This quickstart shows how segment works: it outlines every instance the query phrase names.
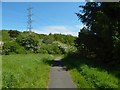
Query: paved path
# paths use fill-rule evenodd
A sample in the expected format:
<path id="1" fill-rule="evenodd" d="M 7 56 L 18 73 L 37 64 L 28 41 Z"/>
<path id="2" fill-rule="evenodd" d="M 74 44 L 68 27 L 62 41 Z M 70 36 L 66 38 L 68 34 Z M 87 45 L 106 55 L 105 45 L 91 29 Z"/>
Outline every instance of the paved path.
<path id="1" fill-rule="evenodd" d="M 50 78 L 48 86 L 48 90 L 50 88 L 74 88 L 75 89 L 76 88 L 68 72 L 65 67 L 65 66 L 62 65 L 60 58 L 56 58 L 58 59 L 55 59 L 51 67 Z"/>

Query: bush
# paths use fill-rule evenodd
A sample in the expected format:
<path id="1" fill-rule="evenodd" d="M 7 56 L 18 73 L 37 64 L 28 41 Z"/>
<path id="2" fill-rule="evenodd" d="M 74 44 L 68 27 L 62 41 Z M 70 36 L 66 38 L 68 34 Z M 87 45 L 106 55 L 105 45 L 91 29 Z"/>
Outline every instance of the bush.
<path id="1" fill-rule="evenodd" d="M 12 38 L 16 38 L 19 34 L 20 32 L 16 30 L 12 30 L 8 31 L 10 37 Z"/>
<path id="2" fill-rule="evenodd" d="M 38 53 L 48 54 L 48 51 L 43 49 L 39 49 L 41 50 L 38 50 Z"/>
<path id="3" fill-rule="evenodd" d="M 4 43 L 3 48 L 2 54 L 7 55 L 16 53 L 17 54 L 25 54 L 26 52 L 24 48 L 22 47 L 17 43 L 13 41 L 11 42 L 12 41 Z"/>
<path id="4" fill-rule="evenodd" d="M 33 38 L 34 37 L 29 36 L 27 37 L 18 37 L 16 41 L 21 45 L 27 50 L 29 50 L 33 52 L 37 52 L 38 48 L 38 41 Z"/>
<path id="5" fill-rule="evenodd" d="M 25 47 L 20 46 L 20 47 L 16 49 L 16 53 L 19 54 L 26 54 L 28 52 L 23 48 Z"/>
<path id="6" fill-rule="evenodd" d="M 63 47 L 62 49 L 59 45 L 58 47 L 58 44 L 50 44 L 48 45 L 42 45 L 39 50 L 38 52 L 41 53 L 56 54 L 64 54 L 65 53 Z"/>

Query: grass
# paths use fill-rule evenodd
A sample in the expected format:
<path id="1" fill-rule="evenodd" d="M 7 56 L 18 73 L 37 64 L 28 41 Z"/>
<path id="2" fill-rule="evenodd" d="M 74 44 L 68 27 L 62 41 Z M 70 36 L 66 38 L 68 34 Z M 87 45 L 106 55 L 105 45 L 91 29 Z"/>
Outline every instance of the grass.
<path id="1" fill-rule="evenodd" d="M 0 40 L 2 40 L 4 42 L 8 42 L 12 39 L 9 37 L 8 31 L 9 30 L 0 30 Z"/>
<path id="2" fill-rule="evenodd" d="M 2 56 L 0 54 L 0 90 L 1 90 L 2 86 Z"/>
<path id="3" fill-rule="evenodd" d="M 103 89 L 114 88 L 118 88 L 119 84 L 118 86 L 119 81 L 118 83 L 118 77 L 117 77 L 110 73 L 105 69 L 102 68 L 102 66 L 98 66 L 90 60 L 85 58 L 77 58 L 74 56 L 69 56 L 65 58 L 64 57 L 63 62 L 67 67 L 70 72 L 70 74 L 74 82 L 78 88 L 99 88 L 97 89 L 101 88 Z"/>
<path id="4" fill-rule="evenodd" d="M 47 86 L 49 78 L 50 66 L 44 62 L 49 61 L 50 61 L 54 59 L 54 56 L 53 55 L 43 54 L 45 55 L 41 54 L 28 54 L 24 55 L 20 54 L 22 55 L 8 55 L 2 56 L 2 67 L 3 65 L 2 70 L 2 87 L 5 88 L 47 88 Z"/>

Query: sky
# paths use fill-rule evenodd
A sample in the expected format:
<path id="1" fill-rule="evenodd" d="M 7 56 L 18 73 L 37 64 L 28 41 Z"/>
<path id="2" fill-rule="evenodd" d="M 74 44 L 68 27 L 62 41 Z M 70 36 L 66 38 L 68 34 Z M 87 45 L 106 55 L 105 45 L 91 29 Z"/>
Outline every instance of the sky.
<path id="1" fill-rule="evenodd" d="M 13 30 L 25 31 L 27 30 L 27 26 L 28 16 L 27 18 L 28 13 L 27 8 L 32 7 L 33 7 L 32 11 L 33 15 L 32 17 L 33 21 L 32 26 L 33 27 L 32 31 L 33 31 L 40 34 L 59 33 L 66 34 L 70 34 L 76 36 L 78 35 L 78 33 L 83 26 L 83 25 L 79 19 L 78 21 L 78 18 L 75 13 L 79 12 L 80 8 L 78 7 L 81 5 L 85 5 L 85 2 L 2 2 L 2 29 Z"/>

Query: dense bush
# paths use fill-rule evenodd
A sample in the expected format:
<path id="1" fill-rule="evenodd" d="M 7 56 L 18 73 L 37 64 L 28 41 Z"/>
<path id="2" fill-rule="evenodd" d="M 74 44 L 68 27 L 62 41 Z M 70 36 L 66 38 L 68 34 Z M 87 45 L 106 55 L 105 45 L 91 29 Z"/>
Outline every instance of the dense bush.
<path id="1" fill-rule="evenodd" d="M 10 37 L 12 38 L 16 38 L 19 34 L 20 32 L 16 30 L 12 30 L 8 31 Z"/>
<path id="2" fill-rule="evenodd" d="M 71 35 L 57 34 L 52 34 L 50 33 L 49 35 L 39 34 L 39 38 L 43 41 L 43 43 L 47 44 L 51 44 L 55 41 L 58 41 L 65 44 L 69 45 L 74 46 L 74 40 L 77 38 Z"/>
<path id="3" fill-rule="evenodd" d="M 47 54 L 48 54 L 48 51 L 44 49 L 40 49 L 39 48 L 38 53 Z"/>
<path id="4" fill-rule="evenodd" d="M 27 50 L 29 50 L 33 52 L 36 52 L 38 49 L 38 41 L 33 38 L 34 37 L 29 36 L 27 37 L 21 37 L 17 38 L 17 40 L 16 41 Z"/>
<path id="5" fill-rule="evenodd" d="M 38 52 L 41 53 L 55 54 L 64 54 L 65 52 L 65 50 L 61 47 L 57 45 L 59 44 L 50 44 L 48 45 L 44 45 L 40 46 L 40 48 Z"/>
<path id="6" fill-rule="evenodd" d="M 68 45 L 74 46 L 74 40 L 77 38 L 71 35 L 58 34 L 54 34 L 52 35 L 55 39 L 55 40 Z"/>
<path id="7" fill-rule="evenodd" d="M 55 39 L 52 35 L 48 35 L 50 36 L 47 36 L 43 38 L 41 39 L 43 39 L 42 42 L 46 44 L 50 44 L 54 43 L 52 42 L 56 40 Z"/>
<path id="8" fill-rule="evenodd" d="M 8 42 L 4 43 L 3 47 L 2 54 L 7 55 L 14 53 L 19 54 L 25 54 L 26 52 L 24 48 L 22 47 L 17 43 L 13 41 Z"/>

